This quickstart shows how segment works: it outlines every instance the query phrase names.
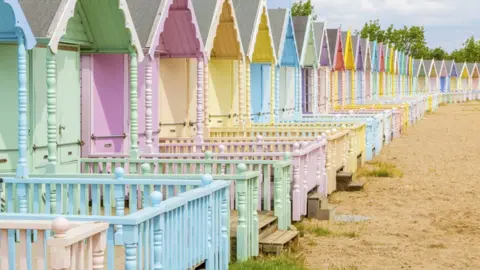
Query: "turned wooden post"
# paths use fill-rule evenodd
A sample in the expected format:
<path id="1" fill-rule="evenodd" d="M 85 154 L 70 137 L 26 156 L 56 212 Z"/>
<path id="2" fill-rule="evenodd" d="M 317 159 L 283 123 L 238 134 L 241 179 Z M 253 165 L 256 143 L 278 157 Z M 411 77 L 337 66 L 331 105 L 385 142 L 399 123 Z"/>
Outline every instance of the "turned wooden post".
<path id="1" fill-rule="evenodd" d="M 71 265 L 71 251 L 70 247 L 54 247 L 50 253 L 50 264 L 53 270 L 65 270 L 70 269 Z M 59 217 L 52 221 L 52 230 L 54 233 L 54 238 L 59 239 L 64 238 L 70 226 L 68 220 L 63 217 Z"/>
<path id="2" fill-rule="evenodd" d="M 153 111 L 152 106 L 153 106 L 152 83 L 153 74 L 152 61 L 155 61 L 148 56 L 147 56 L 145 60 L 146 61 L 145 72 L 145 138 L 145 153 L 153 153 Z"/>

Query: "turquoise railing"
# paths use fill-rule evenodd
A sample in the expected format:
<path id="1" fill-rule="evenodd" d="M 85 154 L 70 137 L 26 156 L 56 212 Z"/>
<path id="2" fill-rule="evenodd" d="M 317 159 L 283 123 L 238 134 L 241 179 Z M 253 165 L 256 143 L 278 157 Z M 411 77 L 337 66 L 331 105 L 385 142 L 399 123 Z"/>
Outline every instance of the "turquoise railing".
<path id="1" fill-rule="evenodd" d="M 213 181 L 210 176 L 206 175 L 200 180 L 193 181 L 189 180 L 182 181 L 183 186 L 198 186 L 193 189 L 164 200 L 161 191 L 154 191 L 148 200 L 148 205 L 142 209 L 123 216 L 122 202 L 117 207 L 116 216 L 110 215 L 106 207 L 104 215 L 98 213 L 90 215 L 65 215 L 69 221 L 97 221 L 108 222 L 110 225 L 107 231 L 107 269 L 118 269 L 119 262 L 115 255 L 115 246 L 121 246 L 124 250 L 124 269 L 128 270 L 145 269 L 190 269 L 204 262 L 207 269 L 227 269 L 229 260 L 229 213 L 228 209 L 229 181 Z M 39 214 L 39 210 L 31 214 L 27 213 L 27 186 L 33 187 L 34 194 L 39 195 L 40 189 L 38 185 L 57 185 L 61 182 L 67 182 L 67 186 L 80 185 L 82 190 L 86 191 L 88 184 L 83 182 L 93 182 L 93 186 L 103 184 L 108 185 L 123 186 L 117 182 L 128 184 L 141 184 L 121 179 L 109 181 L 94 179 L 66 179 L 53 178 L 49 179 L 29 179 L 30 185 L 15 183 L 14 179 L 4 179 L 7 186 L 17 185 L 17 195 L 20 202 L 20 209 L 22 213 L 0 213 L 0 220 L 30 220 L 34 222 L 40 220 L 54 220 L 59 214 Z M 73 200 L 69 200 L 70 211 L 74 208 Z M 81 208 L 86 211 L 85 203 Z"/>
<path id="2" fill-rule="evenodd" d="M 259 178 L 256 191 L 261 195 L 257 197 L 259 210 L 270 211 L 273 209 L 275 215 L 278 219 L 278 224 L 279 228 L 285 230 L 289 228 L 292 219 L 290 193 L 290 185 L 292 178 L 292 162 L 290 154 L 278 153 L 278 158 L 282 158 L 285 160 L 276 160 L 274 153 L 269 156 L 263 157 L 267 160 L 255 159 L 252 158 L 259 158 L 259 154 L 251 153 L 252 159 L 246 157 L 247 153 L 243 158 L 238 157 L 234 159 L 227 154 L 224 156 L 207 152 L 198 154 L 172 155 L 172 159 L 155 159 L 103 158 L 89 158 L 81 159 L 81 166 L 82 172 L 95 174 L 110 173 L 114 167 L 119 166 L 124 167 L 130 175 L 138 174 L 171 175 L 177 174 L 183 177 L 188 177 L 189 174 L 194 174 L 209 173 L 224 180 L 231 179 L 226 175 L 242 173 L 242 170 L 246 170 L 259 173 Z M 234 205 L 234 197 L 231 197 L 231 205 Z M 242 164 L 247 165 L 244 168 Z"/>

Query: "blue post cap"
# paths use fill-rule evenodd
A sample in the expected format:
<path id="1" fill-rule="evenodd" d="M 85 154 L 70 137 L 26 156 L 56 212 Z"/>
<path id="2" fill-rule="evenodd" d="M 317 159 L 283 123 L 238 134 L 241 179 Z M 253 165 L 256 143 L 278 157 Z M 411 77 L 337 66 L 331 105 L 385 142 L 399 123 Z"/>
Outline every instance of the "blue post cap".
<path id="1" fill-rule="evenodd" d="M 161 192 L 157 191 L 155 191 L 151 193 L 150 198 L 151 196 L 151 201 L 153 206 L 158 206 L 161 202 L 163 200 L 163 196 Z"/>
<path id="2" fill-rule="evenodd" d="M 124 168 L 120 167 L 116 167 L 118 168 L 115 168 L 115 173 L 114 171 L 115 176 L 117 179 L 122 178 L 123 178 L 125 173 Z"/>
<path id="3" fill-rule="evenodd" d="M 204 174 L 206 175 L 202 175 L 201 180 L 202 185 L 205 186 L 211 184 L 213 181 L 213 177 L 209 174 Z"/>

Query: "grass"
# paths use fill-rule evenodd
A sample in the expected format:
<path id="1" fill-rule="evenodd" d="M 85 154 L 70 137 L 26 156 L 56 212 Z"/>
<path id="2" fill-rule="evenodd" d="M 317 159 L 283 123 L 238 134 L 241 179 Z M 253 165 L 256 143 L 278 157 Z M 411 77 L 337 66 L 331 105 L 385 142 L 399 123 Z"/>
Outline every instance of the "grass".
<path id="1" fill-rule="evenodd" d="M 299 244 L 292 246 L 289 250 L 284 252 L 278 256 L 260 256 L 256 258 L 253 258 L 243 262 L 236 262 L 230 265 L 229 269 L 234 270 L 261 270 L 259 269 L 266 270 L 307 270 L 304 254 L 300 250 Z"/>
<path id="2" fill-rule="evenodd" d="M 370 161 L 372 162 L 367 162 L 365 166 L 361 168 L 357 171 L 357 177 L 370 177 L 391 178 L 398 178 L 403 176 L 403 172 L 399 169 L 393 164 L 387 162 L 375 161 Z"/>

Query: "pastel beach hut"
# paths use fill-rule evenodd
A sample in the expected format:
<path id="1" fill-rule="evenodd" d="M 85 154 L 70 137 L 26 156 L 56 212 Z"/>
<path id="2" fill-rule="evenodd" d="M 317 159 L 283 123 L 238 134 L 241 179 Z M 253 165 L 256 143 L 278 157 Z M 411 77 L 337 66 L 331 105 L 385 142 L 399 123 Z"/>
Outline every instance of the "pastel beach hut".
<path id="1" fill-rule="evenodd" d="M 447 60 L 446 59 L 445 64 L 447 71 L 447 80 L 448 78 L 447 87 L 447 92 L 455 92 L 458 88 L 458 78 L 459 74 L 455 60 Z"/>
<path id="2" fill-rule="evenodd" d="M 29 81 L 32 87 L 30 98 L 33 108 L 30 114 L 31 130 L 31 169 L 36 172 L 52 172 L 67 173 L 78 172 L 78 162 L 81 155 L 86 156 L 92 154 L 109 155 L 113 153 L 128 153 L 128 147 L 132 147 L 131 151 L 136 151 L 136 127 L 132 125 L 128 128 L 128 96 L 135 100 L 137 88 L 137 62 L 143 60 L 143 53 L 125 0 L 111 0 L 98 2 L 89 0 L 72 0 L 67 2 L 47 1 L 31 1 L 20 1 L 38 43 L 31 53 Z M 124 121 L 116 126 L 116 121 Z M 136 106 L 134 100 L 130 106 Z"/>
<path id="3" fill-rule="evenodd" d="M 479 68 L 477 64 L 478 63 L 467 63 L 467 67 L 469 71 L 470 76 L 470 80 L 469 85 L 470 85 L 469 89 L 472 90 L 478 90 L 479 86 L 479 79 L 480 75 Z"/>
<path id="4" fill-rule="evenodd" d="M 193 137 L 203 134 L 204 117 L 203 106 L 203 87 L 204 81 L 203 74 L 205 65 L 204 48 L 193 5 L 192 0 L 174 0 L 170 1 L 160 0 L 127 0 L 132 9 L 132 15 L 142 47 L 146 55 L 145 60 L 139 65 L 138 102 L 138 142 L 140 151 L 144 153 L 158 152 L 158 138 L 185 137 Z"/>
<path id="5" fill-rule="evenodd" d="M 331 97 L 330 94 L 331 80 L 330 72 L 332 68 L 332 62 L 326 24 L 325 22 L 315 22 L 314 24 L 315 36 L 317 52 L 318 64 L 317 62 L 318 70 L 318 112 L 323 113 L 328 113 L 330 110 L 330 105 L 329 107 Z"/>
<path id="6" fill-rule="evenodd" d="M 387 51 L 387 45 L 383 43 L 380 43 L 379 50 L 379 95 L 377 96 L 381 97 L 384 96 L 387 88 L 387 67 L 386 63 Z"/>
<path id="7" fill-rule="evenodd" d="M 242 44 L 241 40 L 234 8 L 232 0 L 204 0 L 200 1 L 192 1 L 204 46 L 205 59 L 207 63 L 204 67 L 203 77 L 204 79 L 203 100 L 204 124 L 205 122 L 203 134 L 209 134 L 209 129 L 215 127 L 225 127 L 239 124 L 243 125 L 247 122 L 248 118 L 244 118 L 246 107 L 245 89 L 242 82 L 247 75 L 244 70 L 245 63 Z"/>
<path id="8" fill-rule="evenodd" d="M 427 76 L 428 80 L 427 83 L 428 91 L 430 92 L 434 92 L 438 91 L 438 73 L 434 64 L 434 59 L 430 60 L 424 60 L 424 62 L 425 68 L 427 72 Z"/>
<path id="9" fill-rule="evenodd" d="M 352 38 L 350 30 L 342 32 L 342 51 L 344 52 L 345 74 L 345 90 L 343 94 L 341 101 L 341 105 L 351 104 L 352 100 L 354 96 L 355 80 L 355 56 L 353 46 Z"/>
<path id="10" fill-rule="evenodd" d="M 445 60 L 435 60 L 435 65 L 437 72 L 438 70 L 439 82 L 439 88 L 440 92 L 445 93 L 447 90 L 448 72 L 446 66 Z"/>
<path id="11" fill-rule="evenodd" d="M 299 61 L 301 69 L 301 87 L 302 91 L 301 102 L 302 113 L 307 114 L 316 113 L 318 109 L 318 80 L 316 46 L 315 34 L 312 16 L 294 16 L 293 21 L 297 46 L 297 50 L 299 57 Z"/>
<path id="12" fill-rule="evenodd" d="M 361 103 L 371 99 L 372 85 L 372 60 L 370 43 L 368 38 L 360 38 L 360 46 L 362 54 L 360 58 L 358 59 L 362 61 L 363 70 L 363 74 L 362 78 L 363 82 L 362 92 L 359 96 Z"/>
<path id="13" fill-rule="evenodd" d="M 388 90 L 387 95 L 391 97 L 392 96 L 394 96 L 395 90 L 396 89 L 395 85 L 396 79 L 394 75 L 395 73 L 395 67 L 396 59 L 395 50 L 393 46 L 389 46 L 389 50 L 387 62 L 388 67 L 387 71 L 388 75 Z"/>
<path id="14" fill-rule="evenodd" d="M 427 84 L 427 72 L 424 63 L 423 59 L 415 59 L 414 62 L 413 69 L 414 83 L 413 85 L 415 90 L 412 92 L 417 93 L 425 93 L 427 90 L 428 85 Z"/>
<path id="15" fill-rule="evenodd" d="M 409 95 L 413 95 L 414 93 L 413 84 L 414 80 L 413 77 L 414 79 L 413 73 L 414 75 L 413 68 L 415 59 L 410 55 L 409 54 L 408 72 L 408 87 L 407 94 Z"/>
<path id="16" fill-rule="evenodd" d="M 36 41 L 31 28 L 19 3 L 15 0 L 0 0 L 0 57 L 2 60 L 2 65 L 0 69 L 0 79 L 2 86 L 0 104 L 0 109 L 4 115 L 1 119 L 0 132 L 0 173 L 12 173 L 16 171 L 17 177 L 22 178 L 27 176 L 29 171 L 29 162 L 31 162 L 31 152 L 32 138 L 28 135 L 28 131 L 35 124 L 28 121 L 27 114 L 34 108 L 28 100 L 28 96 L 32 94 L 27 83 L 29 75 L 27 63 L 28 51 L 35 47 Z"/>
<path id="17" fill-rule="evenodd" d="M 380 75 L 379 60 L 379 52 L 380 42 L 379 44 L 376 40 L 368 42 L 370 43 L 369 45 L 371 53 L 371 85 L 370 92 L 366 94 L 366 100 L 370 100 L 378 98 L 378 96 L 380 85 L 379 79 Z"/>
<path id="18" fill-rule="evenodd" d="M 250 115 L 254 123 L 273 123 L 275 119 L 274 109 L 275 74 L 276 58 L 266 2 L 262 0 L 233 0 L 235 11 L 237 16 L 242 44 L 245 50 L 247 82 L 246 87 L 247 106 L 246 115 Z"/>
<path id="19" fill-rule="evenodd" d="M 290 9 L 279 9 L 269 9 L 268 12 L 275 49 L 277 56 L 277 62 L 276 71 L 278 82 L 276 82 L 275 105 L 276 116 L 278 116 L 276 122 L 281 121 L 294 120 L 297 101 L 295 100 L 299 97 L 300 87 L 297 75 L 299 72 L 299 60 L 296 46 L 295 35 Z"/>
<path id="20" fill-rule="evenodd" d="M 333 108 L 336 105 L 342 104 L 343 100 L 343 94 L 345 86 L 345 65 L 343 52 L 342 39 L 342 34 L 341 29 L 338 28 L 334 29 L 327 29 L 327 33 L 330 51 L 330 57 L 332 64 L 330 76 L 331 85 L 331 104 Z"/>
<path id="21" fill-rule="evenodd" d="M 458 89 L 464 91 L 468 90 L 469 88 L 470 73 L 466 62 L 465 61 L 462 65 L 461 63 L 460 74 L 460 79 L 458 83 Z"/>

